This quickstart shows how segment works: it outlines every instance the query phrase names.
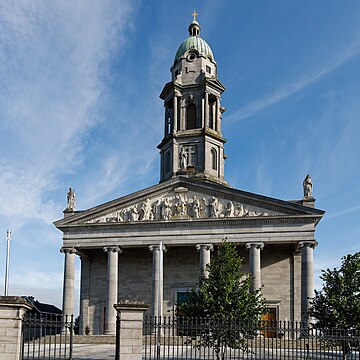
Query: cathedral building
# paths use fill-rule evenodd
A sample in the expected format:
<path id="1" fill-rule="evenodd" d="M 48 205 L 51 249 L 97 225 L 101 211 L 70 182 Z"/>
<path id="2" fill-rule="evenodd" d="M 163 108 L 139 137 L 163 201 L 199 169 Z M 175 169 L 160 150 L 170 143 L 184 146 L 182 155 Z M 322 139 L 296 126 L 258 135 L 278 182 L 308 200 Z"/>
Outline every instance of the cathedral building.
<path id="1" fill-rule="evenodd" d="M 226 141 L 222 134 L 222 119 L 225 109 L 221 104 L 221 95 L 226 89 L 218 78 L 218 69 L 212 49 L 200 35 L 200 26 L 195 17 L 188 29 L 189 35 L 178 48 L 171 69 L 171 81 L 166 84 L 160 95 L 164 103 L 164 135 L 158 147 L 160 154 L 160 183 L 153 186 L 83 211 L 76 211 L 74 193 L 69 189 L 67 208 L 64 212 L 64 218 L 55 222 L 55 226 L 63 232 L 64 273 L 63 314 L 74 313 L 74 264 L 76 255 L 81 258 L 80 333 L 90 330 L 92 334 L 114 334 L 116 314 L 113 305 L 120 300 L 138 300 L 150 304 L 151 315 L 171 315 L 176 306 L 197 283 L 199 276 L 223 239 L 238 244 L 238 250 L 245 262 L 245 270 L 252 274 L 254 289 L 261 288 L 270 310 L 267 319 L 295 321 L 305 320 L 309 304 L 308 300 L 313 294 L 313 252 L 316 245 L 315 228 L 325 212 L 315 208 L 310 176 L 304 180 L 304 198 L 297 201 L 285 201 L 233 188 L 226 182 L 224 174 L 224 146 Z"/>

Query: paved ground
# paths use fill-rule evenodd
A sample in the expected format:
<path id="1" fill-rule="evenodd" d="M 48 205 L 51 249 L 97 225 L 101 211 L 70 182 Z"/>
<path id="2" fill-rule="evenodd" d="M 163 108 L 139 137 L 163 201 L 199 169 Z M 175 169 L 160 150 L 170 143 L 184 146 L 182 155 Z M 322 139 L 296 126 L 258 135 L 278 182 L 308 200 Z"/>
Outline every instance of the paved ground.
<path id="1" fill-rule="evenodd" d="M 73 344 L 73 360 L 114 360 L 115 356 L 115 344 Z"/>

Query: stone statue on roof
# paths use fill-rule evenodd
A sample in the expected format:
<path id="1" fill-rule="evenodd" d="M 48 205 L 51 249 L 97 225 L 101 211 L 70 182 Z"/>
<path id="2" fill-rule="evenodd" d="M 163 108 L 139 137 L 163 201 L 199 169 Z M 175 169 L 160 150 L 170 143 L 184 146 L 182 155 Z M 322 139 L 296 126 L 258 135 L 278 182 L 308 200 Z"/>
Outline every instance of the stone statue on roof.
<path id="1" fill-rule="evenodd" d="M 307 174 L 303 182 L 304 198 L 305 199 L 314 197 L 312 195 L 313 185 L 312 180 L 309 174 Z"/>
<path id="2" fill-rule="evenodd" d="M 76 198 L 75 191 L 70 185 L 67 195 L 67 206 L 66 211 L 75 211 L 76 207 Z"/>

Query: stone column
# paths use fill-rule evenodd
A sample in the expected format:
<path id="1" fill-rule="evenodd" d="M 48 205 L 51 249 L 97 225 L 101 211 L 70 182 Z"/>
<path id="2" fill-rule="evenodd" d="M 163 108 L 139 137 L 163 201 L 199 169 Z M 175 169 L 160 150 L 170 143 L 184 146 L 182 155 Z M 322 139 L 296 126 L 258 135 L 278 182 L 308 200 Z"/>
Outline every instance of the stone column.
<path id="1" fill-rule="evenodd" d="M 63 314 L 64 316 L 68 315 L 69 316 L 74 314 L 74 292 L 75 270 L 75 260 L 76 248 L 66 248 L 62 247 L 60 251 L 65 254 L 64 265 L 64 271 L 63 294 Z"/>
<path id="2" fill-rule="evenodd" d="M 251 243 L 246 243 L 246 248 L 249 249 L 249 270 L 252 276 L 253 280 L 251 291 L 257 290 L 261 288 L 262 284 L 261 283 L 261 259 L 260 254 L 261 250 L 265 247 L 263 242 L 249 242 Z"/>
<path id="3" fill-rule="evenodd" d="M 205 94 L 205 127 L 209 127 L 209 95 L 206 91 Z"/>
<path id="4" fill-rule="evenodd" d="M 310 322 L 310 318 L 308 317 L 308 313 L 310 306 L 310 300 L 314 295 L 314 286 L 313 263 L 313 249 L 316 247 L 317 243 L 316 241 L 303 241 L 305 242 L 300 242 L 298 246 L 301 251 L 301 322 L 308 325 Z"/>
<path id="5" fill-rule="evenodd" d="M 116 304 L 118 299 L 118 253 L 123 251 L 117 246 L 110 246 L 102 248 L 108 254 L 107 269 L 107 294 L 106 309 L 105 324 L 105 328 L 104 335 L 115 335 L 116 328 L 116 311 L 114 308 L 114 304 Z"/>
<path id="6" fill-rule="evenodd" d="M 218 132 L 222 131 L 221 130 L 220 125 L 220 99 L 218 96 L 216 99 L 216 126 L 215 130 Z"/>
<path id="7" fill-rule="evenodd" d="M 0 296 L 0 325 L 1 323 L 0 332 L 0 360 L 21 360 L 22 358 L 21 354 L 22 342 L 22 319 L 27 310 L 31 310 L 34 306 L 21 297 L 9 296 Z"/>
<path id="8" fill-rule="evenodd" d="M 184 130 L 186 129 L 185 118 L 186 112 L 186 108 L 185 106 L 181 106 L 180 109 L 180 130 Z M 181 105 L 181 102 L 180 103 Z"/>
<path id="9" fill-rule="evenodd" d="M 214 102 L 216 101 L 212 102 L 212 129 L 216 131 L 217 124 L 216 109 L 216 102 Z"/>
<path id="10" fill-rule="evenodd" d="M 210 253 L 213 249 L 213 244 L 198 244 L 197 243 L 196 248 L 200 253 L 200 269 L 203 274 L 204 277 L 208 277 L 208 272 L 206 269 L 206 265 L 209 264 L 210 264 L 210 259 L 211 255 Z"/>
<path id="11" fill-rule="evenodd" d="M 201 100 L 202 107 L 201 120 L 201 128 L 205 128 L 205 101 L 203 97 Z"/>
<path id="12" fill-rule="evenodd" d="M 149 249 L 153 254 L 152 280 L 152 296 L 151 311 L 151 315 L 155 317 L 162 316 L 163 302 L 163 267 L 160 260 L 160 245 L 149 245 Z M 163 244 L 162 248 L 163 252 L 167 250 Z M 160 272 L 160 278 L 158 277 Z"/>

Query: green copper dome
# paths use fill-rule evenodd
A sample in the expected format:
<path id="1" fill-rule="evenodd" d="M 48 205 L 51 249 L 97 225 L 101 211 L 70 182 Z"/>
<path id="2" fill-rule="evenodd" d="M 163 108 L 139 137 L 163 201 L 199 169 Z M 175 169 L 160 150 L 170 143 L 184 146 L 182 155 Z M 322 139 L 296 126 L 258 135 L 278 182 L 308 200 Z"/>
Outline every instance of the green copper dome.
<path id="1" fill-rule="evenodd" d="M 182 55 L 184 55 L 188 50 L 193 49 L 197 50 L 201 56 L 210 57 L 211 59 L 215 59 L 214 58 L 212 51 L 210 47 L 205 40 L 198 36 L 189 36 L 179 47 L 177 51 L 175 56 L 174 63 L 176 63 Z"/>

